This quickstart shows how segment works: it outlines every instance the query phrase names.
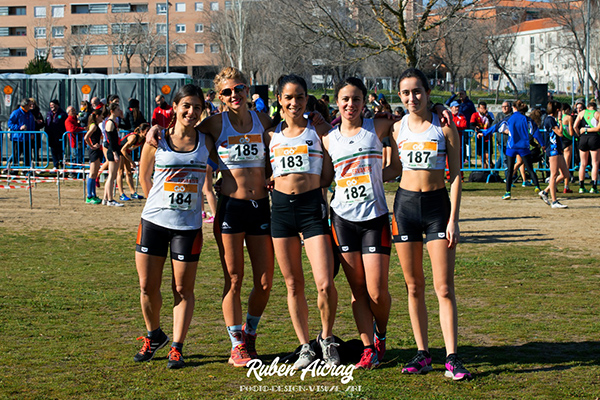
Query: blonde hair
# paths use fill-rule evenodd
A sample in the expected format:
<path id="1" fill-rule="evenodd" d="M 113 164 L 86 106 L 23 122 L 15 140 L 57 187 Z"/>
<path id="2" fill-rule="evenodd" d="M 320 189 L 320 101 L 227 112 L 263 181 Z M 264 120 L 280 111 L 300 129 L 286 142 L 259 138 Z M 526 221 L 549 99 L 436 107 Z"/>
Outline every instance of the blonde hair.
<path id="1" fill-rule="evenodd" d="M 215 77 L 213 82 L 214 84 L 215 90 L 218 94 L 220 92 L 223 82 L 230 79 L 239 81 L 247 85 L 248 83 L 246 78 L 243 73 L 239 70 L 233 67 L 226 67 L 221 70 Z"/>

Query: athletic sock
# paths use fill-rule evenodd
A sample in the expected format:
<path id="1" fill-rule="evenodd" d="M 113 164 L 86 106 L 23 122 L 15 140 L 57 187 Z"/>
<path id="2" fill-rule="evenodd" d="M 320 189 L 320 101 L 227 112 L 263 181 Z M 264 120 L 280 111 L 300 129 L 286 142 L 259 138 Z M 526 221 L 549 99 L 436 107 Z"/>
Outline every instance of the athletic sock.
<path id="1" fill-rule="evenodd" d="M 580 188 L 583 188 L 584 186 L 584 180 L 580 180 L 579 183 Z"/>
<path id="2" fill-rule="evenodd" d="M 245 332 L 251 335 L 255 335 L 256 334 L 256 330 L 261 318 L 261 316 L 253 316 L 248 313 L 245 328 Z"/>
<path id="3" fill-rule="evenodd" d="M 171 348 L 172 347 L 173 347 L 177 349 L 180 353 L 182 352 L 183 344 L 183 343 L 176 342 L 172 342 Z"/>
<path id="4" fill-rule="evenodd" d="M 376 330 L 375 332 L 375 336 L 380 340 L 385 340 L 386 338 L 386 332 L 381 333 Z"/>
<path id="5" fill-rule="evenodd" d="M 148 335 L 147 337 L 152 339 L 153 338 L 159 338 L 163 333 L 160 327 L 152 331 L 148 331 Z"/>
<path id="6" fill-rule="evenodd" d="M 88 178 L 87 183 L 87 192 L 88 198 L 94 197 L 95 195 L 95 180 L 91 178 Z"/>
<path id="7" fill-rule="evenodd" d="M 375 346 L 373 343 L 372 345 L 364 346 L 365 349 L 370 349 L 374 351 L 372 352 L 376 352 Z"/>
<path id="8" fill-rule="evenodd" d="M 244 343 L 243 339 L 242 330 L 242 325 L 236 325 L 232 326 L 227 326 L 227 330 L 232 344 L 232 349 L 236 347 L 237 345 L 242 344 Z"/>
<path id="9" fill-rule="evenodd" d="M 597 188 L 597 181 L 595 180 L 593 180 L 591 181 L 592 187 L 595 191 Z"/>

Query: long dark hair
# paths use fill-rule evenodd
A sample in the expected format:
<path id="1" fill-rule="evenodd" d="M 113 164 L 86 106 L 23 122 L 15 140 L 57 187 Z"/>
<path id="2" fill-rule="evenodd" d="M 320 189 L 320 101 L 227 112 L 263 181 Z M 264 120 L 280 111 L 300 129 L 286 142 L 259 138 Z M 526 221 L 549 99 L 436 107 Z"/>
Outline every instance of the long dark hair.
<path id="1" fill-rule="evenodd" d="M 353 86 L 357 88 L 362 92 L 363 96 L 363 102 L 367 96 L 367 89 L 362 80 L 358 78 L 354 77 L 348 77 L 342 81 L 337 84 L 334 89 L 334 98 L 337 102 L 338 95 L 340 90 L 347 86 Z"/>
<path id="2" fill-rule="evenodd" d="M 205 100 L 203 91 L 199 86 L 192 84 L 186 84 L 179 89 L 176 93 L 172 101 L 177 105 L 184 98 L 189 96 L 192 97 L 198 97 L 203 111 L 206 107 Z M 175 125 L 176 117 L 175 113 L 173 113 L 171 120 L 168 125 L 167 129 L 172 127 Z"/>
<path id="3" fill-rule="evenodd" d="M 297 84 L 301 86 L 306 94 L 308 93 L 306 80 L 300 76 L 293 74 L 289 74 L 287 75 L 283 75 L 278 78 L 276 85 L 276 95 L 279 96 L 282 94 L 283 89 L 288 83 Z"/>

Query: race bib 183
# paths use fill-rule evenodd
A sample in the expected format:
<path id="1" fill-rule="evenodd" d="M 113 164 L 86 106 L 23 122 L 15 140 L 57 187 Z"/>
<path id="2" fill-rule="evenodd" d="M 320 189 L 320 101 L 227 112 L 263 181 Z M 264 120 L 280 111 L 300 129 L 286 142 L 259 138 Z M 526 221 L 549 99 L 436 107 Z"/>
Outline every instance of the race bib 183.
<path id="1" fill-rule="evenodd" d="M 275 166 L 281 170 L 282 174 L 309 172 L 309 154 L 307 145 L 298 145 L 300 146 L 279 147 L 273 148 Z"/>

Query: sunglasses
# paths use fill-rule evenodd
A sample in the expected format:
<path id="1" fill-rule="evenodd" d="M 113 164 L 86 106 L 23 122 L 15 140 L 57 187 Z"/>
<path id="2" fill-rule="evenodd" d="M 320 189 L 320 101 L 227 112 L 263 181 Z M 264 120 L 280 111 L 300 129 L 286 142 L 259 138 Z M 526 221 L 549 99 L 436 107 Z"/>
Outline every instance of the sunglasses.
<path id="1" fill-rule="evenodd" d="M 227 88 L 223 89 L 220 91 L 220 95 L 225 96 L 231 96 L 233 91 L 237 94 L 241 93 L 247 88 L 245 84 L 239 84 L 231 88 Z"/>

